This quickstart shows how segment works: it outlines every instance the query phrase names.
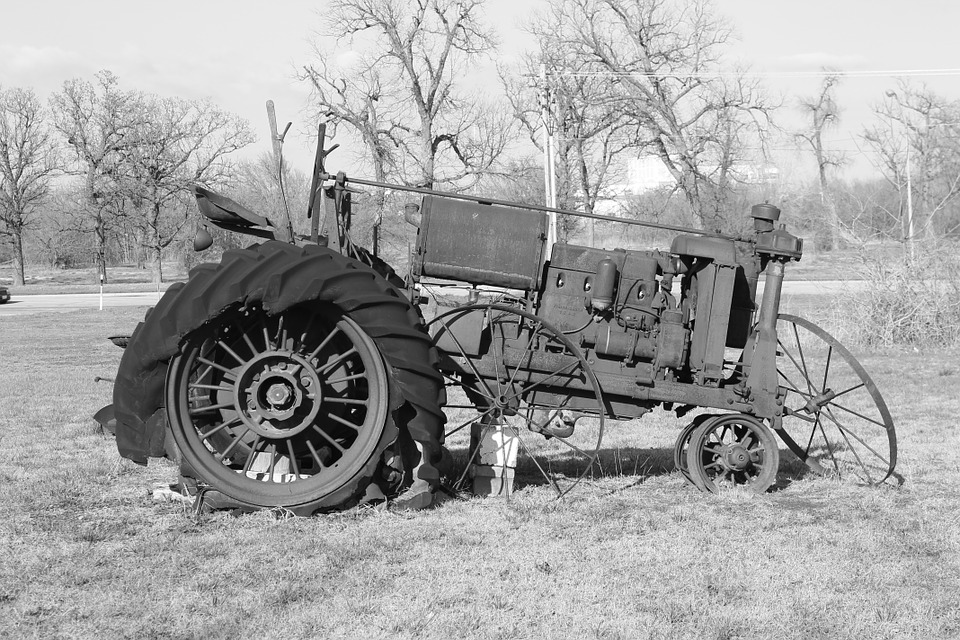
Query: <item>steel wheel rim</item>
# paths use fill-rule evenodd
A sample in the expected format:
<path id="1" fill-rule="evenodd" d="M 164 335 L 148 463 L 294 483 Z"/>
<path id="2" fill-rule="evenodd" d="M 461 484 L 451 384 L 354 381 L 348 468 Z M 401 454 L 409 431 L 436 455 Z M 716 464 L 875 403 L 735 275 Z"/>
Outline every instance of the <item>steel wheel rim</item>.
<path id="1" fill-rule="evenodd" d="M 777 368 L 784 409 L 783 425 L 778 434 L 791 451 L 816 472 L 826 475 L 834 475 L 842 479 L 852 476 L 869 486 L 882 483 L 893 474 L 897 456 L 896 434 L 892 417 L 876 385 L 856 358 L 832 336 L 816 325 L 802 318 L 781 313 L 778 324 L 778 349 Z"/>
<path id="2" fill-rule="evenodd" d="M 253 305 L 230 308 L 185 339 L 178 354 L 171 363 L 167 381 L 168 415 L 174 438 L 185 458 L 213 487 L 236 499 L 269 506 L 306 504 L 337 491 L 367 466 L 382 435 L 388 415 L 387 372 L 375 343 L 355 322 L 331 305 L 299 305 L 272 317 Z M 260 380 L 248 385 L 259 374 Z"/>
<path id="3" fill-rule="evenodd" d="M 674 450 L 674 461 L 675 467 L 681 474 L 686 482 L 697 486 L 691 475 L 687 463 L 687 452 L 693 433 L 707 420 L 716 417 L 712 415 L 702 415 L 697 417 L 683 428 L 675 443 Z"/>
<path id="4" fill-rule="evenodd" d="M 779 463 L 779 454 L 775 438 L 769 429 L 761 422 L 751 416 L 734 414 L 717 416 L 707 420 L 693 431 L 687 451 L 687 468 L 695 485 L 702 490 L 715 493 L 724 487 L 743 486 L 753 493 L 763 493 L 775 482 Z"/>
<path id="5" fill-rule="evenodd" d="M 464 387 L 469 397 L 467 405 L 445 405 L 449 420 L 444 439 L 449 443 L 453 436 L 467 432 L 474 425 L 480 425 L 481 437 L 496 426 L 487 423 L 488 418 L 494 422 L 505 414 L 517 432 L 519 452 L 516 477 L 519 484 L 532 485 L 547 482 L 555 499 L 563 498 L 595 469 L 604 431 L 604 408 L 602 391 L 595 374 L 580 349 L 550 323 L 530 312 L 514 307 L 496 304 L 459 306 L 436 317 L 427 326 L 436 343 L 441 333 L 448 332 L 461 351 L 460 359 L 464 366 L 454 371 L 441 365 L 441 372 L 448 387 Z M 526 328 L 525 349 L 531 354 L 536 348 L 539 340 L 545 340 L 560 354 L 568 357 L 568 363 L 546 373 L 547 378 L 577 377 L 589 386 L 590 403 L 595 405 L 590 412 L 579 406 L 575 411 L 589 414 L 591 425 L 577 425 L 570 436 L 565 436 L 556 428 L 548 428 L 551 442 L 545 445 L 544 422 L 556 423 L 548 413 L 567 411 L 572 398 L 568 397 L 564 403 L 547 405 L 519 403 L 517 407 L 511 406 L 514 401 L 531 396 L 530 392 L 542 389 L 543 383 L 526 381 L 522 357 L 515 366 L 504 366 L 496 381 L 481 379 L 469 365 L 458 337 L 451 326 L 457 317 L 472 311 L 482 311 L 485 315 L 485 327 L 489 327 L 491 321 L 499 323 L 518 322 Z M 460 492 L 469 479 L 468 473 L 477 456 L 477 450 L 468 455 L 463 469 L 452 482 L 452 490 Z M 451 409 L 475 410 L 476 414 L 464 419 L 450 421 Z M 494 340 L 490 350 L 503 362 Z"/>

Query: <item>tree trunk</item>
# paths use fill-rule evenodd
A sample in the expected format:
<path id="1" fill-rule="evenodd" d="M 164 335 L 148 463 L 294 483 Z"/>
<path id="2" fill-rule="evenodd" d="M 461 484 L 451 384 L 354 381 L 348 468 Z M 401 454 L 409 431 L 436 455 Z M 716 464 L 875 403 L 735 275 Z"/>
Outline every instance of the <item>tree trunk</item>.
<path id="1" fill-rule="evenodd" d="M 162 281 L 162 249 L 158 243 L 151 247 L 152 258 L 151 262 L 152 278 L 152 282 L 159 285 Z"/>
<path id="2" fill-rule="evenodd" d="M 372 252 L 374 256 L 379 256 L 380 250 L 381 226 L 382 226 L 386 203 L 386 191 L 382 189 L 377 189 L 374 196 L 374 222 L 371 231 Z M 386 181 L 386 173 L 383 159 L 379 157 L 374 149 L 374 168 L 375 180 L 382 183 Z"/>
<path id="3" fill-rule="evenodd" d="M 12 229 L 13 249 L 13 284 L 16 286 L 23 286 L 25 282 L 24 261 L 22 245 L 22 229 L 15 227 Z"/>
<path id="4" fill-rule="evenodd" d="M 162 282 L 162 246 L 159 229 L 160 209 L 159 203 L 155 203 L 152 207 L 152 218 L 148 226 L 149 240 L 149 247 L 151 255 L 151 260 L 152 282 L 158 285 Z"/>
<path id="5" fill-rule="evenodd" d="M 95 221 L 95 242 L 96 264 L 99 280 L 105 284 L 107 280 L 106 275 L 106 259 L 105 255 L 106 249 L 106 231 L 102 213 L 98 212 Z"/>

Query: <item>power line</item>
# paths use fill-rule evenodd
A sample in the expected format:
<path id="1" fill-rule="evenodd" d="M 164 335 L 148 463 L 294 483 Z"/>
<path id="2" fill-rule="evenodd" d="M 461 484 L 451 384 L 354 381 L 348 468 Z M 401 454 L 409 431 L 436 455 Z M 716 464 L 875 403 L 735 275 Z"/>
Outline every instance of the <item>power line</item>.
<path id="1" fill-rule="evenodd" d="M 677 72 L 615 71 L 610 70 L 598 71 L 560 71 L 548 72 L 547 76 L 580 77 L 639 77 L 689 79 L 753 78 L 819 78 L 825 76 L 835 76 L 855 78 L 862 77 L 917 77 L 960 76 L 960 68 L 947 68 L 945 69 L 903 69 L 852 71 L 825 71 L 761 72 L 744 72 L 728 71 L 687 73 Z"/>

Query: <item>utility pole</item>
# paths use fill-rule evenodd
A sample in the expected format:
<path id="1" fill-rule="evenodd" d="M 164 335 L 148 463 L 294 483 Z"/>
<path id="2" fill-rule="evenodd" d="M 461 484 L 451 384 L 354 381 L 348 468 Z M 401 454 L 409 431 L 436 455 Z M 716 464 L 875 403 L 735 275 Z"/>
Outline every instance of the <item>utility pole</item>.
<path id="1" fill-rule="evenodd" d="M 556 187 L 555 146 L 554 133 L 555 123 L 551 107 L 553 96 L 547 82 L 546 65 L 541 64 L 540 87 L 541 118 L 543 123 L 544 135 L 543 147 L 544 151 L 544 169 L 545 205 L 550 208 L 557 209 Z M 549 260 L 553 245 L 557 240 L 557 212 L 550 212 L 545 258 Z"/>

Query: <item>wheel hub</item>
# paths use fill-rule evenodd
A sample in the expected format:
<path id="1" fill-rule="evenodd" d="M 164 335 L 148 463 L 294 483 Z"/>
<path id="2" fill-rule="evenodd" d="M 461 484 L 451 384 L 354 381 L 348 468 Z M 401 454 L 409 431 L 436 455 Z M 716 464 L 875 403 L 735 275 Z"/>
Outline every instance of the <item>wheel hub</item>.
<path id="1" fill-rule="evenodd" d="M 742 444 L 726 445 L 722 455 L 722 460 L 729 469 L 737 471 L 741 471 L 747 468 L 752 463 L 750 454 Z"/>
<path id="2" fill-rule="evenodd" d="M 299 354 L 291 351 L 281 350 L 261 353 L 252 359 L 242 368 L 234 385 L 234 405 L 240 417 L 251 430 L 263 437 L 273 439 L 288 438 L 301 432 L 311 425 L 323 402 L 321 391 L 321 382 L 314 368 Z"/>

